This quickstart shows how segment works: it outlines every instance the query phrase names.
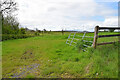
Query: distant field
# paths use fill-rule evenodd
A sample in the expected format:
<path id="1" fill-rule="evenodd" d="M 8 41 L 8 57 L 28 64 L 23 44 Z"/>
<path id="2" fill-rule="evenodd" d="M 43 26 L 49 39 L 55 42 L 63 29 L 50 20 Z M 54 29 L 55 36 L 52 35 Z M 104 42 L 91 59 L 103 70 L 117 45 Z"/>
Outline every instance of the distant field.
<path id="1" fill-rule="evenodd" d="M 2 74 L 3 78 L 16 78 L 20 77 L 31 78 L 37 77 L 38 78 L 45 78 L 43 77 L 52 78 L 60 78 L 58 77 L 65 78 L 111 78 L 117 78 L 118 76 L 118 47 L 120 47 L 120 45 L 116 43 L 117 44 L 111 44 L 102 46 L 98 46 L 97 49 L 89 48 L 88 48 L 86 52 L 80 51 L 79 50 L 77 47 L 70 46 L 66 44 L 66 41 L 68 37 L 69 33 L 64 33 L 64 35 L 61 34 L 63 33 L 56 33 L 58 32 L 54 33 L 46 34 L 36 37 L 33 37 L 24 39 L 20 39 L 4 41 L 2 43 L 2 70 L 3 70 Z M 118 37 L 115 37 L 111 38 L 104 38 L 98 39 L 98 42 L 102 42 L 117 41 L 118 39 Z M 92 36 L 95 34 L 93 33 L 89 33 L 85 35 Z M 106 33 L 98 33 L 101 34 L 114 34 L 112 33 L 108 33 L 104 32 Z M 83 36 L 83 33 L 79 33 L 79 35 Z"/>

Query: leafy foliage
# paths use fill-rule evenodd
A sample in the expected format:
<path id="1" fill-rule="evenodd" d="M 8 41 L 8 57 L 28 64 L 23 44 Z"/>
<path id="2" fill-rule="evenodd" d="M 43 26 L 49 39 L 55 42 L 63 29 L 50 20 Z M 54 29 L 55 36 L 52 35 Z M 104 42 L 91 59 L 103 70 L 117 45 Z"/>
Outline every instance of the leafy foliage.
<path id="1" fill-rule="evenodd" d="M 18 34 L 19 32 L 19 28 L 18 25 L 19 27 L 19 22 L 18 22 L 16 17 L 13 15 L 12 14 L 13 12 L 17 10 L 17 3 L 12 0 L 3 0 L 0 4 L 1 9 L 0 10 L 0 14 L 2 17 L 2 34 Z"/>
<path id="2" fill-rule="evenodd" d="M 3 17 L 2 31 L 2 34 L 18 34 L 19 32 L 19 26 L 18 28 L 19 24 L 20 23 L 16 20 L 17 19 L 12 16 L 6 16 L 8 17 Z"/>
<path id="3" fill-rule="evenodd" d="M 17 10 L 18 10 L 17 7 L 17 3 L 15 1 L 11 0 L 3 0 L 5 1 L 1 1 L 0 4 L 1 9 L 0 10 L 0 16 L 2 16 L 2 35 L 1 34 L 0 37 L 2 36 L 2 40 L 2 41 L 6 40 L 17 39 L 30 37 L 34 37 L 32 36 L 38 35 L 38 34 L 37 30 L 36 33 L 31 35 L 31 33 L 27 34 L 27 30 L 28 31 L 30 30 L 27 28 L 19 28 L 19 23 L 17 19 L 12 13 Z"/>
<path id="4" fill-rule="evenodd" d="M 21 28 L 20 31 L 21 34 L 25 34 L 25 29 L 23 28 Z"/>
<path id="5" fill-rule="evenodd" d="M 15 39 L 19 39 L 23 38 L 34 37 L 36 35 L 26 34 L 3 34 L 2 37 L 2 41 Z"/>
<path id="6" fill-rule="evenodd" d="M 93 45 L 92 44 L 91 42 L 87 42 L 83 40 L 79 40 L 76 45 L 76 46 L 79 50 L 83 50 L 89 46 Z"/>
<path id="7" fill-rule="evenodd" d="M 39 32 L 35 32 L 35 35 L 38 36 L 39 36 Z"/>
<path id="8" fill-rule="evenodd" d="M 109 32 L 114 32 L 115 29 L 109 29 Z"/>

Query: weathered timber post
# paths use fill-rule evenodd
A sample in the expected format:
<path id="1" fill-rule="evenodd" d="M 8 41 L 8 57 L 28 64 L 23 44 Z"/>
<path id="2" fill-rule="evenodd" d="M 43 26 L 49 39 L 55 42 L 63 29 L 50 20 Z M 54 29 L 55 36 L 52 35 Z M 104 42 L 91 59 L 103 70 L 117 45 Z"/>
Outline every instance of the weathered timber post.
<path id="1" fill-rule="evenodd" d="M 95 29 L 94 35 L 93 48 L 95 48 L 96 50 L 97 42 L 98 34 L 99 26 L 96 26 Z"/>
<path id="2" fill-rule="evenodd" d="M 64 32 L 62 28 L 62 35 L 64 35 Z"/>
<path id="3" fill-rule="evenodd" d="M 3 20 L 3 15 L 1 11 L 0 12 L 0 41 L 2 41 L 2 32 Z M 0 45 L 0 47 L 1 47 L 1 46 Z"/>
<path id="4" fill-rule="evenodd" d="M 43 30 L 42 33 L 42 37 L 44 33 L 44 32 Z"/>

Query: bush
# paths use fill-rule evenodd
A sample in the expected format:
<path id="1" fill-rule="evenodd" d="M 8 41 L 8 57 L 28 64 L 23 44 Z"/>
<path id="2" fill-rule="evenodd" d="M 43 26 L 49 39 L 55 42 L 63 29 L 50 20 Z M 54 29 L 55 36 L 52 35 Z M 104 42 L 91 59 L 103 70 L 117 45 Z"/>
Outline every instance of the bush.
<path id="1" fill-rule="evenodd" d="M 24 38 L 33 37 L 35 35 L 27 34 L 3 34 L 2 37 L 2 41 L 6 40 L 19 39 Z"/>
<path id="2" fill-rule="evenodd" d="M 79 50 L 83 50 L 89 46 L 93 45 L 92 44 L 91 42 L 86 42 L 82 40 L 79 40 L 76 45 L 76 46 Z M 87 45 L 87 46 L 86 47 L 86 45 Z"/>
<path id="3" fill-rule="evenodd" d="M 109 32 L 114 32 L 115 29 L 109 29 Z"/>
<path id="4" fill-rule="evenodd" d="M 21 34 L 25 34 L 25 29 L 23 28 L 20 29 Z"/>
<path id="5" fill-rule="evenodd" d="M 36 34 L 34 35 L 39 36 L 39 33 L 37 32 L 34 33 Z"/>

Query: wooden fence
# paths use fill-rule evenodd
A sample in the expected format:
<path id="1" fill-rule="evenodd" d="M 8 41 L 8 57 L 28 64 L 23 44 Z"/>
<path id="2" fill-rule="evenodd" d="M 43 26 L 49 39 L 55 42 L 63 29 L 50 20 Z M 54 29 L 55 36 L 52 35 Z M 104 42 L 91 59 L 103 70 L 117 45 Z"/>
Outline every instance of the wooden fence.
<path id="1" fill-rule="evenodd" d="M 97 26 L 95 27 L 94 38 L 93 42 L 93 46 L 95 49 L 97 45 L 102 45 L 116 43 L 114 42 L 109 42 L 101 43 L 97 43 L 97 39 L 99 38 L 108 37 L 120 36 L 120 34 L 116 34 L 108 35 L 98 35 L 99 30 L 110 29 L 108 30 L 112 29 L 116 30 L 116 29 L 120 30 L 120 27 L 101 27 Z M 120 40 L 118 41 L 119 43 L 120 41 Z"/>

